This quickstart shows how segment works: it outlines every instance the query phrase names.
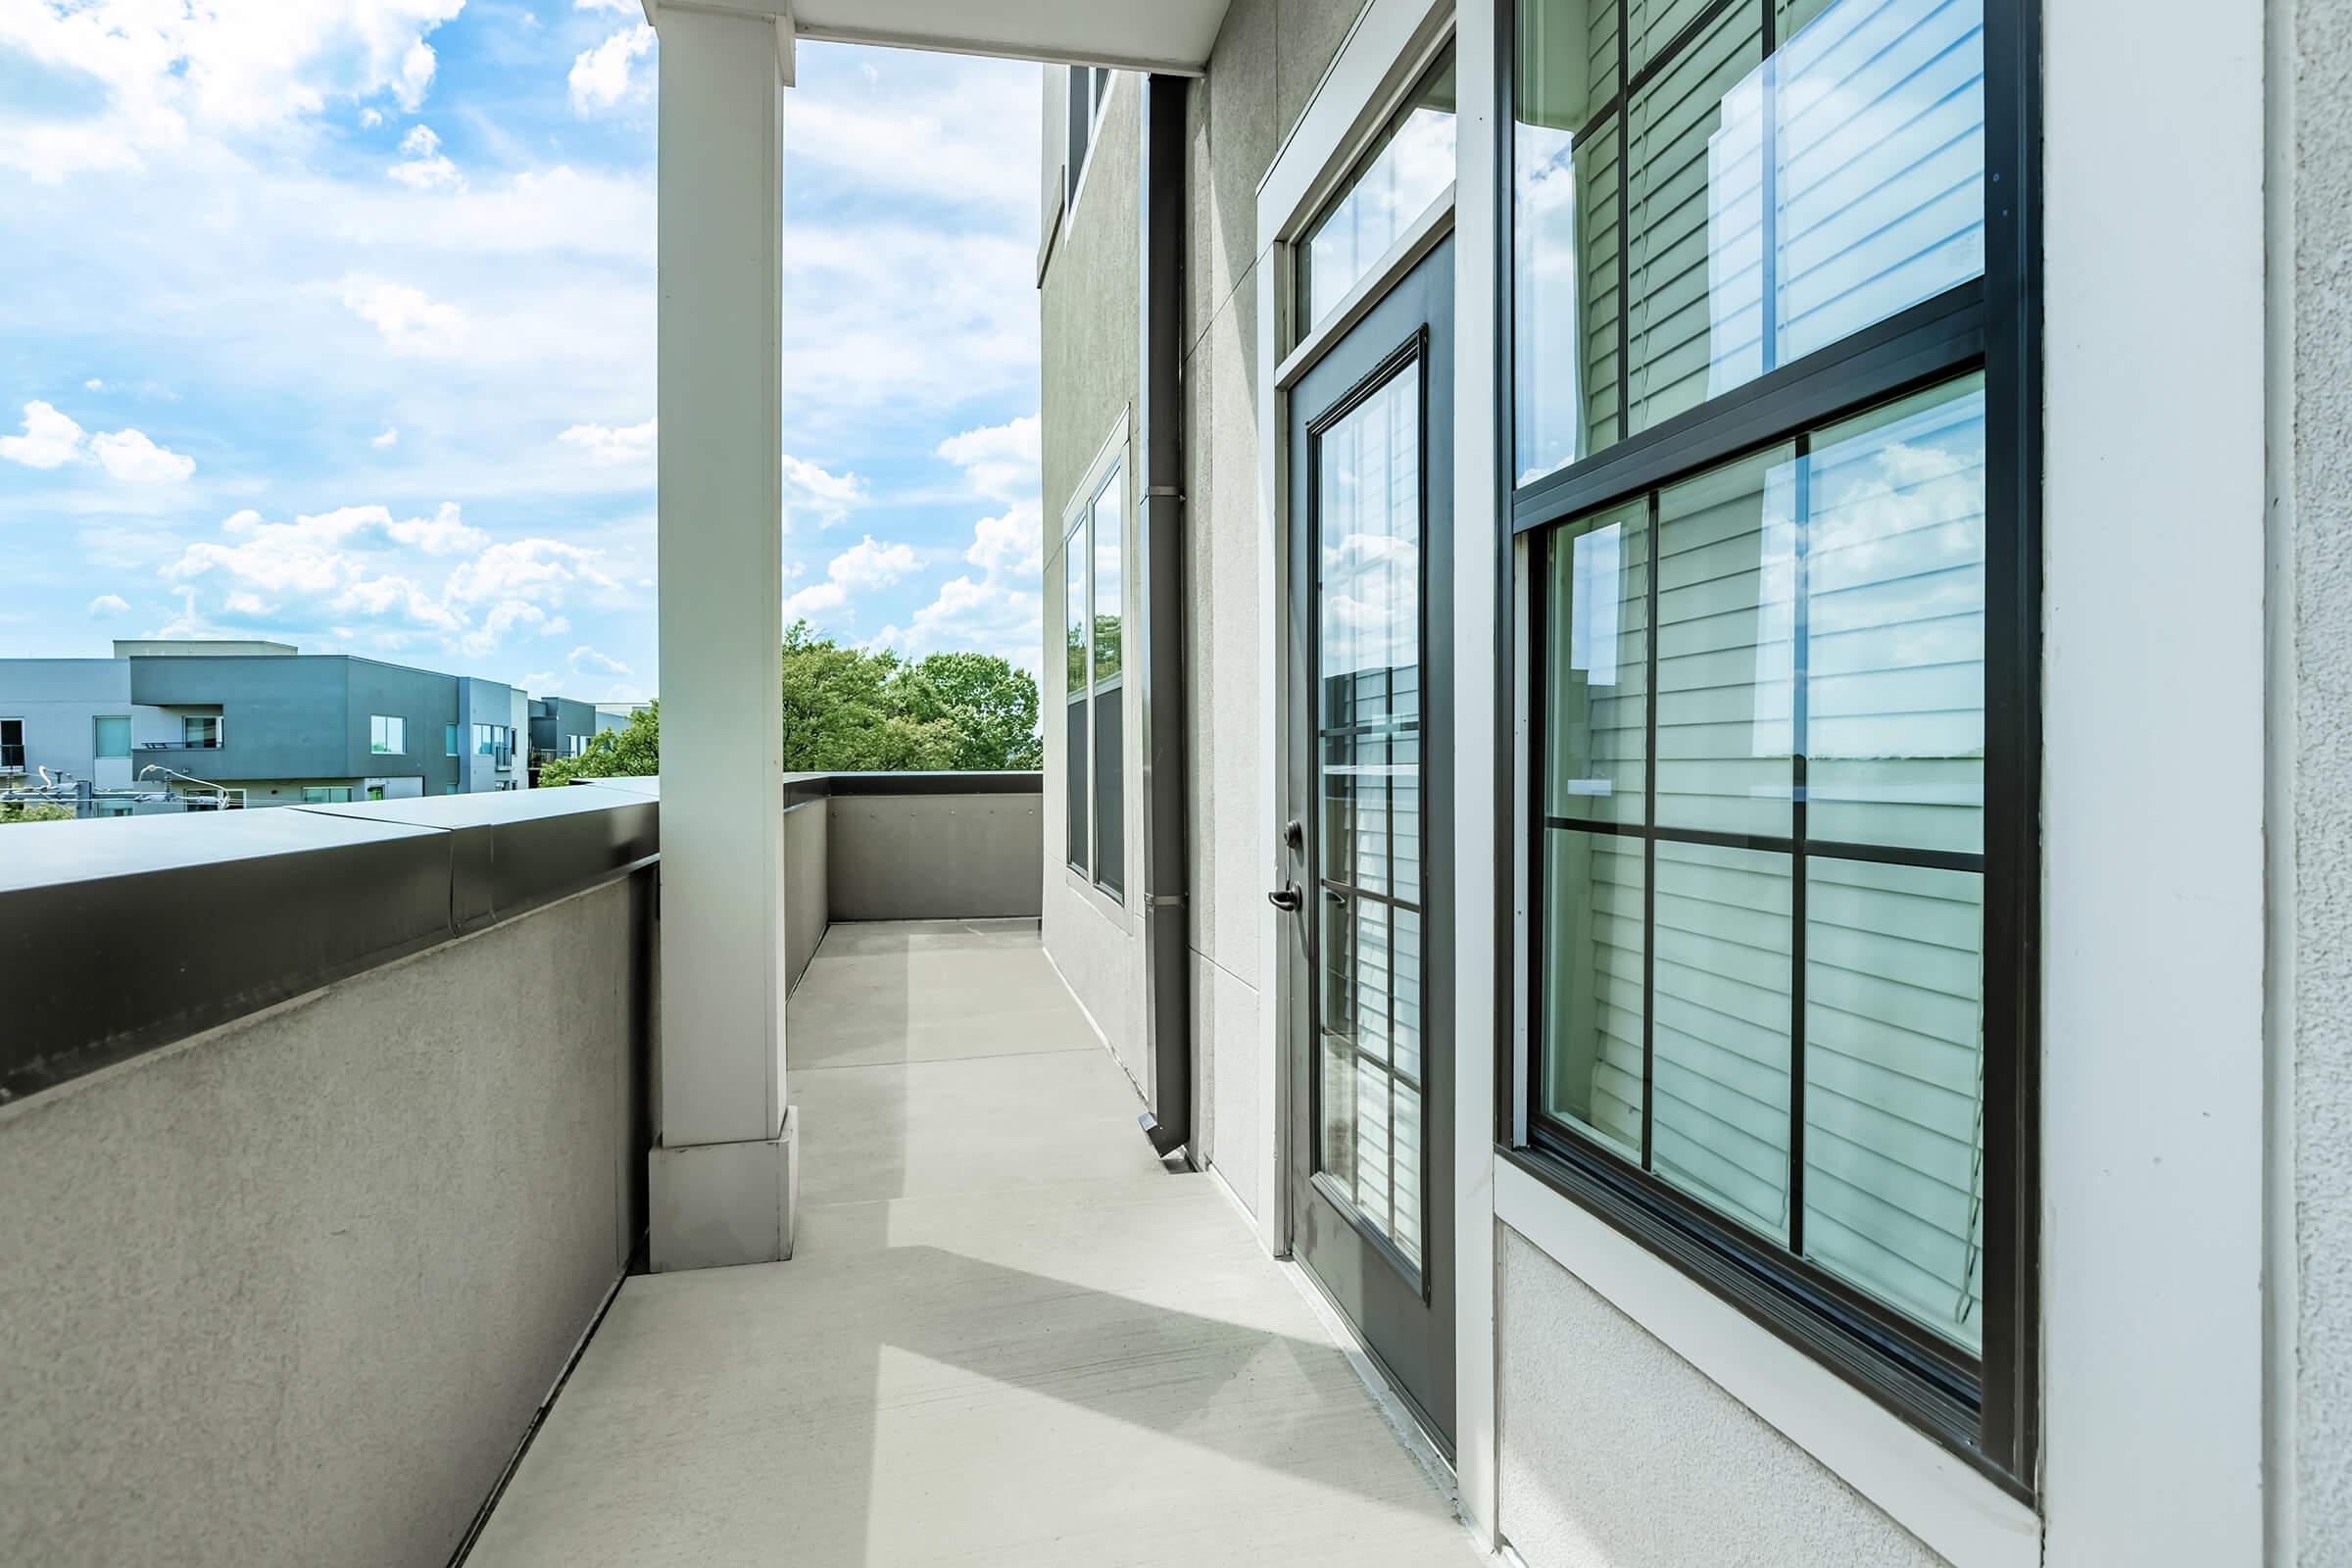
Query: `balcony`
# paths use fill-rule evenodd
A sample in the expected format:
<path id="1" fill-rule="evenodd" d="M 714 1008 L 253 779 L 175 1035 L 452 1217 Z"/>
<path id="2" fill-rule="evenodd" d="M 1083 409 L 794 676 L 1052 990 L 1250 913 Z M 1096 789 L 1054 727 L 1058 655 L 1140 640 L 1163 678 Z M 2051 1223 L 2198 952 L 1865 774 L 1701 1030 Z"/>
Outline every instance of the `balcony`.
<path id="1" fill-rule="evenodd" d="M 0 1376 L 15 1393 L 0 1462 L 37 1503 L 10 1510 L 23 1560 L 443 1564 L 468 1545 L 474 1563 L 1137 1561 L 1248 1561 L 1301 1552 L 1369 1565 L 1474 1561 L 1432 1460 L 1405 1447 L 1344 1335 L 1258 1243 L 1213 1178 L 1162 1163 L 1135 1125 L 1141 1100 L 1038 947 L 1042 806 L 1037 775 L 794 776 L 782 801 L 784 951 L 800 1207 L 790 1262 L 648 1274 L 649 1155 L 663 1125 L 660 783 L 300 808 L 227 817 L 19 827 L 0 880 L 0 972 L 114 974 L 109 987 L 24 987 L 0 1054 L 0 1254 L 12 1259 Z"/>

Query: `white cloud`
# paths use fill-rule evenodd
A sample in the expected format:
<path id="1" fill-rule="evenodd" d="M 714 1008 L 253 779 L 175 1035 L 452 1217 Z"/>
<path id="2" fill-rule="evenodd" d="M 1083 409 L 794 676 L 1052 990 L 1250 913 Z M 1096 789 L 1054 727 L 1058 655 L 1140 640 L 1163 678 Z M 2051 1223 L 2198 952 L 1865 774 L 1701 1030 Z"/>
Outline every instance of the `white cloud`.
<path id="1" fill-rule="evenodd" d="M 633 79 L 633 63 L 652 49 L 657 38 L 653 28 L 642 24 L 613 33 L 596 47 L 578 54 L 567 77 L 574 112 L 583 115 L 613 107 L 645 87 Z"/>
<path id="2" fill-rule="evenodd" d="M 118 594 L 108 593 L 93 598 L 87 608 L 87 613 L 94 618 L 127 612 L 130 607 L 124 599 Z"/>
<path id="3" fill-rule="evenodd" d="M 974 525 L 974 540 L 962 558 L 994 576 L 1004 575 L 1035 582 L 1042 568 L 1042 528 L 1040 509 L 1033 501 L 1019 503 L 1001 516 L 980 518 Z"/>
<path id="4" fill-rule="evenodd" d="M 0 437 L 0 459 L 38 468 L 54 468 L 79 456 L 84 433 L 79 424 L 44 401 L 34 401 L 24 405 L 24 435 Z"/>
<path id="5" fill-rule="evenodd" d="M 454 306 L 432 300 L 422 290 L 410 286 L 362 278 L 346 281 L 341 295 L 344 306 L 376 327 L 393 354 L 408 356 L 439 356 L 454 353 L 466 338 L 467 325 L 464 313 Z"/>
<path id="6" fill-rule="evenodd" d="M 427 190 L 457 186 L 465 181 L 455 163 L 440 151 L 440 138 L 429 126 L 418 123 L 405 135 L 400 145 L 405 160 L 390 167 L 388 172 L 392 178 L 415 189 Z"/>
<path id="7" fill-rule="evenodd" d="M 419 106 L 435 74 L 435 56 L 424 35 L 460 12 L 466 0 L 270 0 L 266 3 L 165 4 L 154 0 L 15 0 L 0 7 L 0 51 L 24 57 L 39 71 L 94 84 L 104 97 L 98 111 L 12 114 L 0 122 L 0 163 L 53 184 L 86 171 L 136 169 L 157 153 L 181 150 L 202 137 L 268 134 L 319 114 L 330 101 L 351 102 L 386 93 L 411 112 Z"/>
<path id="8" fill-rule="evenodd" d="M 623 428 L 592 423 L 575 424 L 562 431 L 557 440 L 583 450 L 592 465 L 602 466 L 648 461 L 655 455 L 659 420 L 651 418 L 641 423 Z"/>
<path id="9" fill-rule="evenodd" d="M 783 600 L 783 615 L 787 623 L 802 618 L 813 619 L 844 608 L 851 594 L 892 585 L 916 568 L 920 560 L 913 548 L 904 543 L 880 542 L 869 535 L 837 556 L 828 564 L 826 579 L 797 591 Z"/>
<path id="10" fill-rule="evenodd" d="M 226 615 L 291 630 L 326 625 L 345 643 L 361 628 L 381 647 L 398 648 L 422 638 L 457 653 L 477 657 L 493 652 L 512 637 L 560 635 L 572 629 L 561 608 L 568 592 L 617 590 L 597 550 L 540 537 L 495 542 L 487 532 L 465 521 L 456 503 L 445 503 L 428 515 L 400 518 L 380 505 L 347 507 L 274 523 L 248 509 L 223 519 L 219 538 L 187 545 L 163 571 L 183 599 L 179 622 L 202 626 L 195 587 L 210 583 Z"/>
<path id="11" fill-rule="evenodd" d="M 821 527 L 832 527 L 867 499 L 867 483 L 855 472 L 832 473 L 817 465 L 784 454 L 782 461 L 785 524 L 790 527 L 797 512 L 812 515 Z"/>
<path id="12" fill-rule="evenodd" d="M 192 475 L 196 466 L 194 460 L 159 447 L 147 435 L 133 428 L 118 432 L 94 434 L 90 439 L 91 456 L 115 478 L 142 483 L 182 481 Z"/>
<path id="13" fill-rule="evenodd" d="M 44 401 L 36 400 L 24 405 L 24 435 L 0 437 L 0 459 L 47 470 L 76 460 L 99 464 L 115 478 L 134 482 L 181 481 L 189 477 L 196 467 L 194 460 L 160 447 L 135 427 L 114 432 L 91 433 Z"/>
<path id="14" fill-rule="evenodd" d="M 101 378 L 91 377 L 83 383 L 85 389 L 95 392 L 104 390 L 105 384 Z"/>
<path id="15" fill-rule="evenodd" d="M 388 425 L 383 431 L 370 439 L 370 446 L 380 449 L 388 449 L 397 445 L 400 433 L 396 426 Z"/>
<path id="16" fill-rule="evenodd" d="M 973 650 L 997 654 L 1036 674 L 1041 666 L 1042 612 L 1038 585 L 1014 583 L 993 574 L 977 582 L 967 573 L 944 582 L 933 601 L 916 611 L 907 628 L 887 628 L 882 639 L 914 656 L 941 650 Z"/>
<path id="17" fill-rule="evenodd" d="M 378 109 L 368 108 L 360 115 L 360 124 L 365 128 L 376 128 L 383 123 L 383 115 Z"/>
<path id="18" fill-rule="evenodd" d="M 567 659 L 567 665 L 574 674 L 631 675 L 635 672 L 626 664 L 602 653 L 590 646 L 582 645 L 573 649 Z"/>
<path id="19" fill-rule="evenodd" d="M 642 15 L 641 0 L 574 0 L 573 10 L 583 12 L 608 12 L 619 14 L 635 14 Z"/>
<path id="20" fill-rule="evenodd" d="M 936 447 L 936 456 L 963 469 L 967 483 L 980 494 L 1005 501 L 1038 493 L 1041 443 L 1039 416 L 1018 417 L 1004 424 L 974 429 L 948 438 Z"/>

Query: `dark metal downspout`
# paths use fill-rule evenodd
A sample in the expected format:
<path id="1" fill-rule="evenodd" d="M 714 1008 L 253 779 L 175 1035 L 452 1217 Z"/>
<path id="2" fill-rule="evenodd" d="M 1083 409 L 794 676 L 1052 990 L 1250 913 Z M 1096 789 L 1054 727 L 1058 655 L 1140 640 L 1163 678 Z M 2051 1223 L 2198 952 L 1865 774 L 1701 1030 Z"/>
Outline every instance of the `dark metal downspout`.
<path id="1" fill-rule="evenodd" d="M 1186 848 L 1187 716 L 1182 635 L 1185 563 L 1181 370 L 1184 307 L 1186 78 L 1153 74 L 1143 79 L 1140 219 L 1140 382 L 1135 440 L 1139 499 L 1137 559 L 1141 589 L 1135 664 L 1140 670 L 1147 1024 L 1153 1071 L 1150 1112 L 1139 1119 L 1155 1150 L 1164 1156 L 1183 1147 L 1192 1165 L 1193 1036 L 1190 987 L 1188 860 Z"/>

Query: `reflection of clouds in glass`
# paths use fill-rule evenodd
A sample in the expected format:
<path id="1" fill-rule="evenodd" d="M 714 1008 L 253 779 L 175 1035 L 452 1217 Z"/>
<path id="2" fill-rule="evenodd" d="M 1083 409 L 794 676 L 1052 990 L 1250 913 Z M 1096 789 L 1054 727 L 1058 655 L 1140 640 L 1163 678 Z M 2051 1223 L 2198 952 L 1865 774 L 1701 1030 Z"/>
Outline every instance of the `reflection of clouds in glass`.
<path id="1" fill-rule="evenodd" d="M 1455 116 L 1448 110 L 1426 106 L 1414 109 L 1359 177 L 1313 231 L 1305 247 L 1308 304 L 1300 329 L 1308 328 L 1341 300 L 1454 178 L 1456 135 Z"/>

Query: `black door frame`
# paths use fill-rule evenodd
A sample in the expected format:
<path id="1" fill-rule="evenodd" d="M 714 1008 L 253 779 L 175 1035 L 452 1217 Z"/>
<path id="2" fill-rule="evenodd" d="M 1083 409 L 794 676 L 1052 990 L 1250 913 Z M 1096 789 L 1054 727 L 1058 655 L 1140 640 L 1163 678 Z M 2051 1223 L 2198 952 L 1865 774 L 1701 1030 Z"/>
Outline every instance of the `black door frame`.
<path id="1" fill-rule="evenodd" d="M 1398 278 L 1290 388 L 1284 484 L 1290 497 L 1289 582 L 1281 604 L 1288 710 L 1282 738 L 1287 803 L 1300 833 L 1280 848 L 1290 892 L 1298 894 L 1281 960 L 1288 971 L 1282 1070 L 1289 1092 L 1283 1175 L 1289 1248 L 1358 1334 L 1364 1348 L 1437 1446 L 1451 1457 L 1455 1419 L 1454 1273 L 1453 800 L 1452 735 L 1453 244 L 1447 233 Z M 1421 567 L 1418 589 L 1422 947 L 1422 1258 L 1417 1267 L 1358 1215 L 1320 1169 L 1320 916 L 1326 894 L 1320 858 L 1319 575 L 1316 566 L 1320 438 L 1333 424 L 1404 373 L 1419 386 Z"/>

